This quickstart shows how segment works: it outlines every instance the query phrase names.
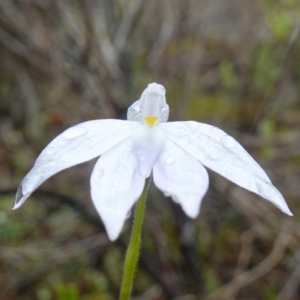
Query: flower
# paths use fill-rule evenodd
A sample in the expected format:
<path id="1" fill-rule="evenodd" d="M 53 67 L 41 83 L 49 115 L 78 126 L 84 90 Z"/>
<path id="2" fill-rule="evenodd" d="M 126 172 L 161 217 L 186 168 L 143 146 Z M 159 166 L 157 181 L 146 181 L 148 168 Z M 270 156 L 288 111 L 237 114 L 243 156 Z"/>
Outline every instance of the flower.
<path id="1" fill-rule="evenodd" d="M 144 186 L 145 180 L 153 172 L 154 184 L 167 196 L 171 196 L 174 201 L 180 204 L 185 213 L 191 218 L 195 218 L 199 213 L 201 201 L 207 190 L 209 182 L 208 174 L 204 166 L 218 173 L 238 185 L 263 197 L 271 202 L 288 215 L 292 215 L 282 195 L 272 184 L 266 173 L 236 140 L 217 127 L 193 121 L 177 122 L 167 122 L 169 114 L 169 107 L 166 102 L 164 86 L 152 82 L 143 92 L 140 99 L 135 102 L 129 107 L 126 120 L 117 120 L 109 119 L 88 121 L 69 128 L 53 140 L 40 154 L 33 167 L 20 184 L 16 197 L 14 209 L 19 208 L 35 189 L 51 176 L 62 170 L 100 156 L 91 175 L 91 198 L 105 226 L 110 240 L 115 240 L 119 235 L 125 220 L 130 210 L 141 194 Z"/>

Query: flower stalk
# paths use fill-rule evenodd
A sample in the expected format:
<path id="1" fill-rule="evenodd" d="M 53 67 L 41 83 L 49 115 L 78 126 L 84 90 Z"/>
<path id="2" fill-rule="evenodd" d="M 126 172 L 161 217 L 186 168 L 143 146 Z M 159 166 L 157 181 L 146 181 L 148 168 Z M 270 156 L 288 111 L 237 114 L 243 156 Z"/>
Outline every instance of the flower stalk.
<path id="1" fill-rule="evenodd" d="M 133 283 L 135 273 L 137 269 L 137 265 L 141 246 L 141 232 L 143 223 L 145 206 L 147 194 L 151 181 L 149 176 L 145 181 L 145 185 L 142 193 L 136 205 L 132 230 L 130 240 L 126 254 L 124 264 L 124 268 L 121 288 L 119 298 L 119 300 L 128 300 L 130 299 Z"/>

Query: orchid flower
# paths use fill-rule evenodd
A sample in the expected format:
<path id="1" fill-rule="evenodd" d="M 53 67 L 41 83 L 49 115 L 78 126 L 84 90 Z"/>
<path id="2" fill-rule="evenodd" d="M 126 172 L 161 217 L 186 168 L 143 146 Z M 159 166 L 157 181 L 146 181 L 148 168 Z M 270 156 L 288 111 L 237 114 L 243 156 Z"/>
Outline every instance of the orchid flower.
<path id="1" fill-rule="evenodd" d="M 154 184 L 167 196 L 172 197 L 173 201 L 180 204 L 185 213 L 192 218 L 196 218 L 199 213 L 201 201 L 207 190 L 209 183 L 208 174 L 204 166 L 218 173 L 229 180 L 242 187 L 261 196 L 271 202 L 288 215 L 292 215 L 281 193 L 274 187 L 266 173 L 236 140 L 217 127 L 193 121 L 175 122 L 167 122 L 169 115 L 169 107 L 166 102 L 165 89 L 161 84 L 151 83 L 143 92 L 140 99 L 135 102 L 129 107 L 126 120 L 103 119 L 84 122 L 68 129 L 54 139 L 40 154 L 33 167 L 23 180 L 17 192 L 14 209 L 20 207 L 36 188 L 51 176 L 62 170 L 100 156 L 95 166 L 90 179 L 92 200 L 105 226 L 110 240 L 115 240 L 119 235 L 129 212 L 141 194 L 146 180 L 153 173 Z"/>

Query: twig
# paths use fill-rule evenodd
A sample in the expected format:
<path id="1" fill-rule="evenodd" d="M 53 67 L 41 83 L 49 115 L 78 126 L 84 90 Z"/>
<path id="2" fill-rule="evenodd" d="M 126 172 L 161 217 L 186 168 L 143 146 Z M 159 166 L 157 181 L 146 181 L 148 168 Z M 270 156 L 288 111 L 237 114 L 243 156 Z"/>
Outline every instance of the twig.
<path id="1" fill-rule="evenodd" d="M 280 262 L 284 255 L 285 249 L 289 242 L 290 238 L 290 234 L 286 230 L 284 225 L 283 228 L 279 236 L 275 242 L 273 249 L 269 255 L 258 265 L 250 270 L 239 275 L 230 282 L 209 295 L 204 300 L 212 300 L 229 299 L 235 295 L 239 290 L 255 281 L 266 274 L 270 271 Z"/>
<path id="2" fill-rule="evenodd" d="M 269 93 L 264 100 L 254 118 L 252 125 L 252 129 L 256 127 L 264 117 L 264 116 L 270 105 L 273 100 L 274 102 L 274 96 L 279 93 L 280 90 L 284 81 L 286 75 L 287 69 L 291 60 L 292 55 L 299 40 L 300 31 L 300 27 L 299 25 L 295 27 L 290 36 L 289 42 L 287 46 L 281 67 L 278 77 Z"/>
<path id="3" fill-rule="evenodd" d="M 281 300 L 294 299 L 295 296 L 299 288 L 300 280 L 300 264 L 298 261 L 298 264 L 285 284 L 279 294 L 277 298 L 277 300 Z M 298 256 L 299 256 L 300 252 L 299 252 L 295 255 Z"/>

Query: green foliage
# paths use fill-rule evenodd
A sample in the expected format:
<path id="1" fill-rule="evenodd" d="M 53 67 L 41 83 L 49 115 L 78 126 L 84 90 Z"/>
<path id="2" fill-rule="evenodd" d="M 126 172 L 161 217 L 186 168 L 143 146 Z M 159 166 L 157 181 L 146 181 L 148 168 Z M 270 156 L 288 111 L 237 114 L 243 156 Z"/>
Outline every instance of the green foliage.
<path id="1" fill-rule="evenodd" d="M 225 87 L 229 88 L 233 88 L 237 83 L 237 79 L 235 74 L 234 73 L 233 67 L 230 61 L 224 60 L 220 63 L 219 69 L 221 80 L 221 81 L 224 86 Z"/>
<path id="2" fill-rule="evenodd" d="M 266 300 L 276 300 L 278 297 L 278 288 L 273 284 L 271 284 L 264 287 L 263 292 L 263 299 Z"/>
<path id="3" fill-rule="evenodd" d="M 119 285 L 121 281 L 121 279 L 123 268 L 123 259 L 125 254 L 121 253 L 119 249 L 113 249 L 112 251 L 108 252 L 105 256 L 104 265 L 107 270 L 110 277 L 113 280 L 114 284 Z"/>
<path id="4" fill-rule="evenodd" d="M 79 292 L 76 285 L 72 283 L 66 284 L 60 283 L 58 284 L 57 284 L 55 288 L 57 300 L 78 300 L 80 299 L 79 294 Z"/>
<path id="5" fill-rule="evenodd" d="M 194 120 L 202 121 L 204 122 L 208 119 L 212 118 L 217 115 L 219 119 L 225 119 L 229 122 L 235 123 L 234 122 L 237 116 L 237 105 L 224 93 L 220 92 L 222 93 L 205 94 L 202 92 L 195 92 L 190 98 L 189 102 L 187 103 L 186 110 L 185 114 L 187 119 Z"/>
<path id="6" fill-rule="evenodd" d="M 216 275 L 214 270 L 208 267 L 205 269 L 204 278 L 204 284 L 206 293 L 210 293 L 217 289 L 220 285 L 218 278 L 218 276 Z"/>
<path id="7" fill-rule="evenodd" d="M 266 119 L 265 121 L 264 119 L 260 126 L 260 130 L 261 134 L 264 139 L 268 140 L 272 139 L 272 138 L 276 133 L 276 129 L 274 121 L 270 119 Z"/>
<path id="8" fill-rule="evenodd" d="M 36 291 L 36 299 L 39 300 L 51 300 L 52 296 L 52 294 L 50 290 L 46 287 L 38 287 Z"/>

